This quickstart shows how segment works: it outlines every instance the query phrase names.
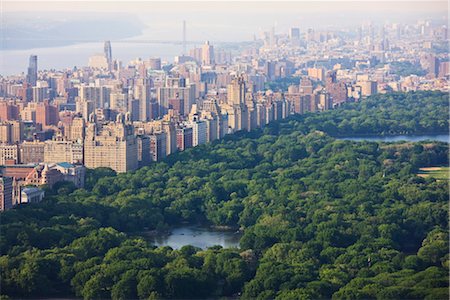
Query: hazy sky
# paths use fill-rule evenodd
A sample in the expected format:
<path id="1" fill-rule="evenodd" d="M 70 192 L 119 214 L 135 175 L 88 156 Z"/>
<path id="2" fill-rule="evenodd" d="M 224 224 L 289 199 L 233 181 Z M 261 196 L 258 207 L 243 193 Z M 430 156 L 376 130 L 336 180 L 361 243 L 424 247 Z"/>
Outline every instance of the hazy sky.
<path id="1" fill-rule="evenodd" d="M 43 11 L 47 12 L 54 11 L 87 11 L 110 12 L 139 12 L 148 11 L 169 12 L 186 11 L 184 12 L 214 11 L 231 12 L 237 10 L 246 11 L 250 13 L 255 10 L 260 11 L 277 11 L 318 12 L 322 11 L 347 12 L 364 11 L 381 12 L 394 11 L 398 13 L 423 12 L 446 12 L 448 9 L 448 1 L 427 1 L 405 0 L 395 1 L 385 0 L 372 1 L 368 0 L 350 1 L 333 0 L 323 1 L 318 0 L 312 1 L 229 1 L 226 2 L 213 0 L 211 1 L 109 1 L 105 0 L 91 1 L 82 0 L 74 1 L 69 1 L 61 0 L 57 1 L 21 0 L 0 0 L 3 6 L 3 12 L 16 11 Z"/>
<path id="2" fill-rule="evenodd" d="M 240 40 L 248 40 L 263 30 L 267 31 L 274 25 L 279 32 L 286 32 L 289 27 L 299 27 L 303 30 L 307 27 L 321 28 L 333 26 L 337 27 L 354 26 L 368 21 L 383 22 L 412 22 L 421 19 L 430 19 L 436 21 L 443 22 L 448 13 L 448 1 L 305 1 L 233 1 L 229 2 L 217 1 L 98 1 L 24 1 L 20 0 L 8 1 L 0 0 L 7 25 L 11 25 L 13 21 L 26 23 L 26 19 L 22 15 L 28 12 L 27 17 L 47 21 L 51 19 L 94 17 L 99 13 L 132 14 L 139 20 L 147 26 L 147 33 L 156 39 L 179 39 L 182 21 L 187 20 L 188 39 L 201 40 L 208 39 L 215 40 L 218 36 L 223 41 Z"/>

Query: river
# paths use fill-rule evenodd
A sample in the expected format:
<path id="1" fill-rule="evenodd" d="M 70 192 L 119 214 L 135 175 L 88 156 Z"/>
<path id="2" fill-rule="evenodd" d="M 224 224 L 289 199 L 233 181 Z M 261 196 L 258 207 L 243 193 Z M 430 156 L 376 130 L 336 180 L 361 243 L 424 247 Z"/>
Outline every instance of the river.
<path id="1" fill-rule="evenodd" d="M 435 135 L 404 135 L 382 136 L 381 135 L 375 136 L 358 136 L 340 137 L 336 138 L 342 140 L 359 141 L 364 141 L 387 142 L 393 142 L 406 141 L 410 142 L 431 141 L 449 142 L 450 137 L 449 134 L 437 134 Z"/>
<path id="2" fill-rule="evenodd" d="M 103 53 L 104 41 L 97 42 L 75 43 L 66 46 L 52 47 L 45 47 L 29 49 L 0 50 L 0 75 L 6 75 L 19 74 L 27 70 L 30 54 L 38 55 L 38 66 L 39 70 L 45 70 L 54 69 L 59 70 L 76 67 L 80 68 L 88 65 L 89 56 L 99 53 Z M 144 28 L 141 35 L 117 40 L 111 42 L 112 52 L 113 58 L 122 61 L 125 65 L 131 60 L 138 58 L 146 60 L 151 57 L 159 57 L 163 60 L 169 61 L 173 61 L 174 57 L 182 53 L 182 46 L 176 44 L 129 42 L 131 41 L 137 41 L 154 40 L 155 29 Z"/>
<path id="3" fill-rule="evenodd" d="M 208 227 L 194 226 L 182 226 L 171 229 L 170 234 L 147 235 L 146 238 L 149 242 L 157 246 L 169 246 L 174 249 L 178 249 L 186 245 L 190 245 L 204 249 L 214 246 L 219 245 L 225 248 L 239 247 L 239 241 L 242 235 L 241 232 L 217 230 Z"/>
<path id="4" fill-rule="evenodd" d="M 103 53 L 103 41 L 98 42 L 84 43 L 59 47 L 39 48 L 23 50 L 4 50 L 0 51 L 0 64 L 1 68 L 0 75 L 10 75 L 25 72 L 28 66 L 29 56 L 33 54 L 38 56 L 38 66 L 40 70 L 45 69 L 53 69 L 60 70 L 68 68 L 87 66 L 89 57 L 97 53 Z M 145 60 L 153 56 L 160 57 L 164 60 L 172 61 L 175 56 L 180 54 L 182 50 L 180 45 L 165 44 L 127 43 L 118 41 L 112 43 L 113 58 L 121 60 L 125 64 L 132 59 L 141 58 Z"/>

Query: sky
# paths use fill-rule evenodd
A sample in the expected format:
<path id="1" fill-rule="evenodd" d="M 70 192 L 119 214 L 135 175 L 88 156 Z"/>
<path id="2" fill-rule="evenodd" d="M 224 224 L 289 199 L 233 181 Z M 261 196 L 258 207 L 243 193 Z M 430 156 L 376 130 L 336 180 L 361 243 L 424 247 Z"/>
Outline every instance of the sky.
<path id="1" fill-rule="evenodd" d="M 26 19 L 22 15 L 27 14 L 45 21 L 52 19 L 94 17 L 100 13 L 135 18 L 147 26 L 147 32 L 155 39 L 180 39 L 182 21 L 186 19 L 188 31 L 188 38 L 193 40 L 216 39 L 219 35 L 223 41 L 240 40 L 248 40 L 262 31 L 268 31 L 274 25 L 277 31 L 285 32 L 291 27 L 299 27 L 303 29 L 310 27 L 318 28 L 354 26 L 368 21 L 381 22 L 409 22 L 421 19 L 428 19 L 443 22 L 448 14 L 448 1 L 338 1 L 236 1 L 131 1 L 86 1 L 82 0 L 74 1 L 45 1 L 31 0 L 27 1 L 19 0 L 10 1 L 0 0 L 2 12 L 8 26 Z"/>
<path id="2" fill-rule="evenodd" d="M 304 11 L 315 12 L 319 12 L 324 10 L 336 12 L 373 11 L 383 12 L 394 11 L 402 13 L 415 12 L 443 12 L 448 10 L 448 1 L 439 1 L 399 0 L 395 1 L 387 0 L 381 0 L 375 1 L 367 0 L 349 1 L 333 0 L 323 1 L 319 0 L 311 1 L 255 1 L 219 1 L 215 0 L 205 1 L 117 1 L 99 0 L 95 1 L 79 0 L 65 1 L 67 0 L 52 1 L 26 0 L 0 0 L 4 12 L 15 11 L 68 11 L 72 12 L 77 11 L 118 12 L 137 12 L 148 11 L 171 12 L 183 11 L 188 12 L 211 11 L 219 10 L 223 12 L 232 12 L 237 10 L 246 11 L 250 13 L 255 10 L 269 12 L 290 11 L 294 10 L 300 12 Z"/>

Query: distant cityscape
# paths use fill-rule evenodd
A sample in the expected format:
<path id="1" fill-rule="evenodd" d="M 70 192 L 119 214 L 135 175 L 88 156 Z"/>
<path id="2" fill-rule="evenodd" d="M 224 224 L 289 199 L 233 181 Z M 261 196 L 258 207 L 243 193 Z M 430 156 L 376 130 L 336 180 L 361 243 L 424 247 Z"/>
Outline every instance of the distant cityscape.
<path id="1" fill-rule="evenodd" d="M 425 20 L 411 24 L 390 23 L 380 24 L 366 23 L 357 28 L 354 32 L 292 28 L 287 32 L 276 32 L 274 27 L 239 50 L 216 47 L 207 40 L 201 47 L 188 50 L 186 46 L 186 22 L 182 23 L 183 37 L 183 53 L 169 63 L 155 57 L 124 62 L 114 59 L 114 43 L 104 41 L 103 52 L 89 57 L 86 67 L 61 70 L 39 70 L 39 56 L 30 55 L 28 68 L 23 75 L 0 76 L 0 210 L 6 210 L 22 203 L 40 202 L 44 196 L 42 185 L 52 186 L 61 181 L 68 181 L 83 188 L 86 168 L 108 167 L 119 173 L 133 171 L 176 152 L 220 139 L 229 134 L 261 128 L 272 121 L 283 119 L 293 114 L 314 113 L 332 109 L 350 101 L 360 101 L 373 94 L 425 90 L 449 91 L 448 27 Z"/>

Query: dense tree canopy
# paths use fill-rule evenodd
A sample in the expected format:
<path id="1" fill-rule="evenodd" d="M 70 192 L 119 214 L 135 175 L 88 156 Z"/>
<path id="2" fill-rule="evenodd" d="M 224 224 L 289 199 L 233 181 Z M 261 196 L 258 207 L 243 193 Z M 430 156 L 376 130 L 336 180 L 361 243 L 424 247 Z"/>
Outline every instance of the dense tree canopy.
<path id="1" fill-rule="evenodd" d="M 266 83 L 265 86 L 266 88 L 276 92 L 281 91 L 285 92 L 287 91 L 289 86 L 294 85 L 299 85 L 300 83 L 300 77 L 290 76 L 289 77 L 279 78 L 272 81 Z"/>
<path id="2" fill-rule="evenodd" d="M 397 62 L 390 63 L 391 73 L 397 74 L 397 75 L 405 77 L 410 75 L 425 76 L 428 72 L 422 68 L 419 63 L 414 64 L 408 61 L 395 61 Z"/>
<path id="3" fill-rule="evenodd" d="M 393 93 L 384 95 L 379 93 L 357 103 L 346 103 L 341 109 L 337 109 L 317 114 L 312 114 L 298 115 L 292 118 L 299 122 L 295 128 L 305 133 L 314 130 L 320 130 L 334 136 L 341 135 L 373 135 L 412 134 L 425 134 L 448 133 L 449 129 L 448 114 L 448 110 L 449 106 L 447 93 L 427 91 L 425 92 Z"/>
<path id="4" fill-rule="evenodd" d="M 293 117 L 271 124 L 262 130 L 236 134 L 210 144 L 193 148 L 131 173 L 117 175 L 106 169 L 88 171 L 87 189 L 76 189 L 66 184 L 59 185 L 39 204 L 24 206 L 2 213 L 0 247 L 1 293 L 13 297 L 79 296 L 85 298 L 143 299 L 168 298 L 199 298 L 241 295 L 245 299 L 319 299 L 406 298 L 447 299 L 449 258 L 448 239 L 448 182 L 415 176 L 418 168 L 433 165 L 448 165 L 448 144 L 435 142 L 405 143 L 356 142 L 337 140 L 329 135 L 358 133 L 429 132 L 439 129 L 448 130 L 448 103 L 443 103 L 444 94 L 427 92 L 378 96 L 328 112 Z M 245 230 L 238 249 L 224 249 L 218 246 L 202 250 L 189 245 L 175 251 L 169 247 L 154 247 L 138 234 L 142 230 L 164 229 L 183 222 L 238 226 Z"/>

